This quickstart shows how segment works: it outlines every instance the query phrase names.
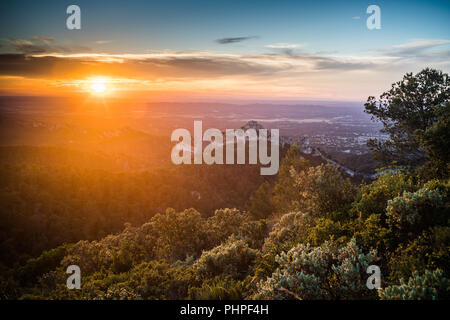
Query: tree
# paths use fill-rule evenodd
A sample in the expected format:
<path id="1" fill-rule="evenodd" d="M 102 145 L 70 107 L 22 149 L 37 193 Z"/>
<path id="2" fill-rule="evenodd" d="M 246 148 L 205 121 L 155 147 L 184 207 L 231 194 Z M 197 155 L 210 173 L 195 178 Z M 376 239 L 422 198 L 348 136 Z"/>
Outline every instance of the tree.
<path id="1" fill-rule="evenodd" d="M 446 103 L 443 108 L 435 108 L 435 112 L 436 120 L 434 124 L 425 130 L 418 130 L 414 133 L 418 136 L 421 147 L 425 149 L 430 160 L 427 164 L 424 171 L 428 172 L 430 177 L 439 177 L 445 178 L 449 176 L 450 168 L 450 110 L 450 103 Z"/>
<path id="2" fill-rule="evenodd" d="M 249 202 L 247 206 L 249 211 L 254 218 L 259 219 L 267 218 L 268 216 L 272 214 L 273 210 L 273 206 L 270 202 L 272 187 L 269 182 L 265 181 L 267 182 L 262 183 L 258 189 L 251 195 Z"/>
<path id="3" fill-rule="evenodd" d="M 295 185 L 297 189 L 297 209 L 306 212 L 310 212 L 317 217 L 327 217 L 328 214 L 341 209 L 348 205 L 353 201 L 356 194 L 356 187 L 351 183 L 349 179 L 344 179 L 336 166 L 329 164 L 324 164 L 304 170 L 298 173 L 293 169 L 291 173 L 295 180 Z"/>
<path id="4" fill-rule="evenodd" d="M 285 213 L 297 210 L 298 189 L 295 187 L 294 178 L 291 173 L 292 169 L 299 173 L 309 167 L 309 162 L 301 156 L 299 145 L 295 144 L 290 146 L 286 155 L 282 160 L 278 175 L 277 181 L 273 188 L 273 191 L 271 201 L 272 205 L 276 212 L 281 213 Z"/>
<path id="5" fill-rule="evenodd" d="M 394 83 L 389 91 L 383 93 L 377 101 L 374 96 L 370 96 L 365 104 L 365 112 L 372 115 L 372 119 L 380 120 L 384 127 L 382 131 L 389 134 L 389 139 L 383 142 L 376 139 L 368 140 L 368 146 L 375 151 L 376 158 L 386 163 L 395 161 L 399 164 L 413 166 L 421 165 L 427 160 L 425 152 L 421 147 L 415 130 L 421 130 L 425 131 L 436 123 L 436 112 L 443 108 L 450 98 L 450 86 L 448 75 L 437 70 L 427 68 L 416 74 L 407 73 L 402 80 Z"/>

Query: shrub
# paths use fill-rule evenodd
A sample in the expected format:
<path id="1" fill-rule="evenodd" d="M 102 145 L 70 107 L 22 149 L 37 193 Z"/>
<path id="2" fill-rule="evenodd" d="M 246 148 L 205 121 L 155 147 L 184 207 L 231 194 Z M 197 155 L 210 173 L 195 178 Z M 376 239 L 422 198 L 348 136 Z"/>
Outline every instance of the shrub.
<path id="1" fill-rule="evenodd" d="M 432 272 L 427 269 L 424 274 L 420 275 L 418 271 L 414 271 L 406 284 L 402 278 L 400 281 L 400 285 L 393 285 L 379 290 L 379 295 L 382 300 L 427 300 L 448 299 L 450 296 L 450 283 L 448 279 L 444 277 L 441 270 L 438 269 Z"/>
<path id="2" fill-rule="evenodd" d="M 273 226 L 271 231 L 266 239 L 263 247 L 263 251 L 266 252 L 282 247 L 286 245 L 290 247 L 296 243 L 302 242 L 306 240 L 308 236 L 310 228 L 314 227 L 314 219 L 308 214 L 300 212 L 293 212 L 282 215 L 281 217 Z"/>
<path id="3" fill-rule="evenodd" d="M 249 269 L 258 255 L 258 251 L 254 249 L 249 248 L 245 241 L 231 237 L 228 241 L 208 251 L 203 252 L 203 253 L 194 266 L 197 270 L 197 274 L 202 278 L 214 277 L 220 275 L 229 275 L 234 278 L 241 278 L 245 277 Z"/>
<path id="4" fill-rule="evenodd" d="M 243 300 L 249 292 L 249 289 L 246 285 L 245 280 L 237 280 L 227 276 L 225 277 L 218 277 L 210 279 L 206 279 L 202 282 L 201 287 L 196 287 L 190 288 L 189 293 L 189 298 L 196 300 Z"/>
<path id="5" fill-rule="evenodd" d="M 374 181 L 371 184 L 362 186 L 354 203 L 352 209 L 359 217 L 366 218 L 373 214 L 383 214 L 383 219 L 388 200 L 389 200 L 402 195 L 404 191 L 413 192 L 417 190 L 412 178 L 403 172 L 393 173 L 385 172 Z"/>
<path id="6" fill-rule="evenodd" d="M 435 186 L 431 187 L 427 184 L 422 188 L 415 192 L 404 192 L 402 196 L 399 196 L 389 201 L 386 209 L 387 221 L 390 226 L 395 228 L 402 234 L 410 232 L 418 233 L 422 230 L 426 229 L 431 226 L 439 224 L 445 224 L 448 218 L 449 208 L 446 189 L 441 190 Z"/>
<path id="7" fill-rule="evenodd" d="M 237 209 L 227 209 L 220 209 L 215 211 L 213 216 L 208 218 L 205 223 L 205 227 L 208 239 L 208 244 L 209 248 L 215 247 L 227 239 L 233 234 L 238 234 L 240 230 L 242 225 L 251 220 L 247 214 L 243 213 Z"/>
<path id="8" fill-rule="evenodd" d="M 306 212 L 310 212 L 317 217 L 327 217 L 328 214 L 343 208 L 348 205 L 353 201 L 356 194 L 356 187 L 351 183 L 349 179 L 344 179 L 336 166 L 329 163 L 307 169 L 297 173 L 294 169 L 291 173 L 295 179 L 295 183 L 298 193 L 297 197 L 298 205 L 298 210 Z"/>
<path id="9" fill-rule="evenodd" d="M 199 212 L 193 209 L 187 209 L 181 212 L 177 212 L 172 209 L 167 209 L 165 214 L 157 214 L 150 220 L 158 235 L 156 243 L 158 255 L 159 257 L 168 259 L 173 261 L 178 260 L 183 260 L 189 255 L 196 257 L 200 255 L 201 251 L 207 246 L 207 235 L 204 229 L 203 220 Z"/>
<path id="10" fill-rule="evenodd" d="M 367 289 L 365 281 L 367 277 L 366 268 L 376 260 L 376 252 L 365 254 L 356 246 L 356 242 L 353 238 L 346 246 L 340 248 L 330 242 L 326 242 L 320 247 L 312 247 L 308 244 L 294 247 L 286 253 L 284 252 L 276 258 L 280 266 L 269 278 L 259 283 L 257 298 L 276 299 L 347 299 L 369 297 L 373 294 Z"/>

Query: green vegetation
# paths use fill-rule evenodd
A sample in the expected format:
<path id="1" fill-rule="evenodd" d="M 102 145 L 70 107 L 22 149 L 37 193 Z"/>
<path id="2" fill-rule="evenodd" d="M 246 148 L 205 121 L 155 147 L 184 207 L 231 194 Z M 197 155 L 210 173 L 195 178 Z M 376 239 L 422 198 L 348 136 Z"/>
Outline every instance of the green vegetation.
<path id="1" fill-rule="evenodd" d="M 376 140 L 369 141 L 369 145 L 373 148 L 378 159 L 388 163 L 392 161 L 411 166 L 421 165 L 426 160 L 426 154 L 420 147 L 420 137 L 426 132 L 425 136 L 435 141 L 448 131 L 436 129 L 442 125 L 442 121 L 436 119 L 449 113 L 445 110 L 450 98 L 450 80 L 447 74 L 437 70 L 427 68 L 416 74 L 409 73 L 404 76 L 402 80 L 393 84 L 390 90 L 382 94 L 377 102 L 374 96 L 369 97 L 365 106 L 367 113 L 372 115 L 376 120 L 381 121 L 384 126 L 383 131 L 389 134 L 390 139 L 384 142 Z M 424 142 L 430 147 L 435 144 L 425 138 Z M 436 135 L 432 132 L 439 133 Z"/>
<path id="2" fill-rule="evenodd" d="M 173 170 L 115 172 L 108 170 L 40 163 L 4 164 L 1 170 L 0 195 L 2 199 L 0 237 L 0 298 L 5 299 L 366 299 L 449 299 L 450 249 L 448 151 L 448 87 L 442 85 L 442 74 L 432 70 L 425 70 L 416 76 L 408 75 L 385 96 L 390 106 L 368 108 L 374 115 L 389 124 L 396 152 L 407 144 L 409 153 L 413 147 L 424 157 L 403 167 L 388 167 L 371 183 L 358 185 L 346 178 L 331 164 L 312 165 L 302 157 L 297 146 L 291 146 L 282 160 L 279 175 L 272 180 L 264 180 L 256 167 L 192 167 Z M 425 103 L 433 103 L 420 117 L 402 114 L 412 108 L 413 98 L 400 99 L 405 93 L 422 88 Z M 66 267 L 75 264 L 81 268 L 82 280 L 81 290 L 69 290 L 66 286 Z M 381 290 L 369 290 L 366 286 L 367 266 L 377 264 L 381 271 Z M 396 134 L 405 129 L 410 135 L 407 140 L 396 140 Z"/>

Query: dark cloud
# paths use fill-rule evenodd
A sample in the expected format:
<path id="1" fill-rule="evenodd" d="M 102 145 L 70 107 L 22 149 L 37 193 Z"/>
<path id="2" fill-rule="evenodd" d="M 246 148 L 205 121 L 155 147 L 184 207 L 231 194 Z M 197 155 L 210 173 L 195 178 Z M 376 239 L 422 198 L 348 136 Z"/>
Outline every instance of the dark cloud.
<path id="1" fill-rule="evenodd" d="M 34 54 L 53 53 L 59 52 L 66 53 L 85 52 L 89 52 L 92 50 L 90 48 L 82 46 L 66 46 L 58 45 L 54 44 L 54 39 L 50 37 L 35 36 L 30 40 L 25 39 L 9 38 L 5 39 L 9 45 L 17 53 L 26 54 L 30 55 Z"/>
<path id="2" fill-rule="evenodd" d="M 244 41 L 258 38 L 258 36 L 246 36 L 244 37 L 233 37 L 223 38 L 215 40 L 217 43 L 221 44 L 225 44 L 236 43 Z"/>
<path id="3" fill-rule="evenodd" d="M 162 59 L 146 59 L 145 63 L 153 66 L 152 68 L 158 67 L 162 72 L 165 68 L 165 71 L 174 75 L 184 71 L 188 71 L 190 75 L 200 76 L 215 75 L 225 76 L 226 75 L 233 75 L 246 74 L 250 75 L 261 74 L 274 73 L 280 70 L 280 68 L 275 66 L 269 66 L 253 61 L 248 61 L 235 57 L 231 58 L 223 57 L 194 57 L 190 58 L 177 57 Z"/>
<path id="4" fill-rule="evenodd" d="M 31 41 L 23 39 L 17 39 L 9 38 L 8 40 L 10 44 L 14 49 L 16 52 L 28 54 L 37 54 L 46 52 L 46 46 L 38 44 L 35 44 Z"/>
<path id="5" fill-rule="evenodd" d="M 22 54 L 0 54 L 0 75 L 55 78 L 60 77 L 81 75 L 85 74 L 110 72 L 117 76 L 149 79 L 162 77 L 175 79 L 180 78 L 214 78 L 232 75 L 272 75 L 287 68 L 285 65 L 268 65 L 252 59 L 242 59 L 238 56 L 234 57 L 212 56 L 183 56 L 171 55 L 164 57 L 127 58 L 122 61 L 109 61 L 86 57 L 37 56 L 33 56 Z"/>
<path id="6" fill-rule="evenodd" d="M 290 71 L 295 72 L 303 69 L 299 65 L 307 64 L 311 70 L 325 71 L 329 70 L 350 71 L 374 67 L 371 63 L 347 62 L 327 57 L 303 54 L 292 55 L 273 54 L 241 56 L 211 55 L 201 53 L 188 55 L 176 53 L 167 55 L 118 57 L 110 56 L 101 57 L 77 56 L 60 56 L 44 55 L 36 56 L 24 54 L 0 54 L 0 75 L 21 76 L 35 78 L 79 77 L 88 74 L 110 74 L 120 77 L 143 79 L 155 79 L 159 78 L 174 79 L 213 79 L 226 76 L 244 75 L 256 77 L 278 77 Z"/>
<path id="7" fill-rule="evenodd" d="M 0 75 L 19 76 L 29 77 L 33 78 L 46 77 L 52 77 L 54 68 L 58 66 L 64 66 L 64 69 L 71 68 L 76 68 L 77 63 L 70 61 L 66 61 L 65 63 L 61 63 L 60 59 L 53 57 L 34 57 L 23 54 L 0 54 Z"/>
<path id="8" fill-rule="evenodd" d="M 344 71 L 361 70 L 368 69 L 374 67 L 374 64 L 370 63 L 354 62 L 349 62 L 339 61 L 335 59 L 323 58 L 317 60 L 315 64 L 315 69 L 320 70 L 340 70 Z"/>

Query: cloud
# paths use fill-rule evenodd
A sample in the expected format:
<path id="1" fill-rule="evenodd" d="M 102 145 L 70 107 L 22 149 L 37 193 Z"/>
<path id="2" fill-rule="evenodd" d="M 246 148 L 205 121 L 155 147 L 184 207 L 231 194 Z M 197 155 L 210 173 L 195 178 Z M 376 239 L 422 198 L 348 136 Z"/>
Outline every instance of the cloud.
<path id="1" fill-rule="evenodd" d="M 307 67 L 309 71 L 336 70 L 344 71 L 363 70 L 369 70 L 375 68 L 377 65 L 385 63 L 384 59 L 380 59 L 376 57 L 352 56 L 345 56 L 334 53 L 313 53 L 313 54 L 302 52 L 296 52 L 291 49 L 284 49 L 282 53 L 268 54 L 274 59 L 279 59 L 279 57 L 285 57 L 285 62 L 290 61 L 294 65 Z"/>
<path id="2" fill-rule="evenodd" d="M 9 75 L 31 77 L 75 77 L 85 74 L 94 73 L 105 74 L 117 74 L 124 77 L 144 79 L 169 78 L 174 79 L 201 78 L 208 79 L 220 77 L 244 75 L 253 76 L 273 75 L 279 71 L 287 70 L 290 66 L 267 61 L 262 57 L 249 58 L 244 56 L 225 54 L 216 54 L 203 52 L 187 53 L 174 53 L 160 52 L 162 53 L 113 55 L 95 54 L 72 54 L 68 53 L 54 54 L 41 53 L 32 55 L 20 54 L 0 54 L 0 75 Z"/>
<path id="3" fill-rule="evenodd" d="M 260 38 L 257 36 L 246 36 L 244 37 L 232 37 L 222 38 L 215 40 L 217 43 L 221 44 L 225 44 L 236 43 L 248 40 Z"/>
<path id="4" fill-rule="evenodd" d="M 93 75 L 100 75 L 113 79 L 118 79 L 116 83 L 117 89 L 146 93 L 151 91 L 171 93 L 184 92 L 188 94 L 227 95 L 232 94 L 259 97 L 311 97 L 357 99 L 373 95 L 390 83 L 394 82 L 406 72 L 415 72 L 426 66 L 436 67 L 435 58 L 426 58 L 422 61 L 383 56 L 347 56 L 335 54 L 314 54 L 300 53 L 288 55 L 282 52 L 248 55 L 208 52 L 153 52 L 142 54 L 126 54 L 114 55 L 93 53 L 23 54 L 0 54 L 0 78 L 11 87 L 27 94 L 33 90 L 52 91 L 57 95 L 66 90 L 72 92 L 80 90 L 80 84 Z M 444 71 L 448 70 L 448 59 L 441 66 Z"/>
<path id="5" fill-rule="evenodd" d="M 94 42 L 97 44 L 107 44 L 113 42 L 113 40 L 98 40 Z"/>
<path id="6" fill-rule="evenodd" d="M 353 61 L 353 62 L 348 61 L 344 61 L 330 58 L 326 58 L 322 57 L 323 58 L 315 58 L 316 62 L 315 65 L 315 69 L 320 70 L 341 70 L 345 71 L 360 70 L 366 70 L 370 69 L 376 65 L 370 62 Z"/>
<path id="7" fill-rule="evenodd" d="M 46 50 L 45 46 L 41 45 L 37 45 L 32 42 L 32 41 L 24 39 L 20 39 L 8 38 L 8 40 L 9 44 L 13 47 L 16 52 L 31 54 L 41 53 L 46 52 Z"/>
<path id="8" fill-rule="evenodd" d="M 144 53 L 112 54 L 62 50 L 51 52 L 0 54 L 0 74 L 1 78 L 23 77 L 23 81 L 48 81 L 54 83 L 71 84 L 93 75 L 100 75 L 112 78 L 133 80 L 145 90 L 175 90 L 182 88 L 207 92 L 211 90 L 232 92 L 239 91 L 255 92 L 255 94 L 303 94 L 339 96 L 350 94 L 354 96 L 372 94 L 371 88 L 384 86 L 400 77 L 406 72 L 415 72 L 425 67 L 433 67 L 449 72 L 450 50 L 434 50 L 449 44 L 445 41 L 422 40 L 394 46 L 387 50 L 355 55 L 347 55 L 336 52 L 307 52 L 285 47 L 257 54 L 246 54 L 199 51 L 156 51 Z M 29 46 L 39 44 L 28 40 L 15 39 L 16 46 L 30 50 Z M 417 56 L 411 55 L 411 50 L 422 53 Z M 50 47 L 56 50 L 56 45 L 52 42 Z"/>
<path id="9" fill-rule="evenodd" d="M 372 70 L 385 62 L 357 57 L 346 57 L 335 55 L 329 55 L 298 53 L 274 53 L 249 55 L 203 52 L 172 52 L 165 51 L 141 54 L 126 54 L 116 55 L 89 53 L 64 53 L 54 54 L 42 53 L 29 55 L 21 54 L 8 54 L 0 55 L 0 75 L 11 76 L 20 76 L 34 78 L 70 78 L 74 79 L 84 77 L 88 74 L 101 74 L 120 77 L 146 80 L 181 81 L 187 80 L 252 79 L 257 82 L 264 80 L 267 81 L 287 79 L 303 73 L 315 73 L 325 75 L 331 71 L 343 72 L 361 70 Z"/>
<path id="10" fill-rule="evenodd" d="M 50 37 L 34 36 L 32 39 L 41 41 L 48 45 L 54 41 L 54 38 Z"/>
<path id="11" fill-rule="evenodd" d="M 277 44 L 272 44 L 264 46 L 267 48 L 278 49 L 292 49 L 299 48 L 303 45 L 298 44 L 288 43 L 275 43 Z"/>
<path id="12" fill-rule="evenodd" d="M 10 38 L 4 39 L 8 44 L 16 53 L 32 55 L 33 54 L 51 53 L 66 52 L 66 53 L 73 52 L 88 52 L 92 49 L 84 46 L 67 46 L 54 44 L 54 39 L 50 37 L 34 36 L 30 40 L 26 39 Z"/>
<path id="13" fill-rule="evenodd" d="M 381 51 L 381 53 L 392 56 L 405 57 L 409 57 L 414 56 L 416 57 L 421 56 L 431 49 L 448 45 L 450 44 L 450 40 L 442 39 L 424 39 L 420 40 L 416 40 L 412 41 L 402 44 L 393 46 L 392 49 L 388 50 Z"/>

